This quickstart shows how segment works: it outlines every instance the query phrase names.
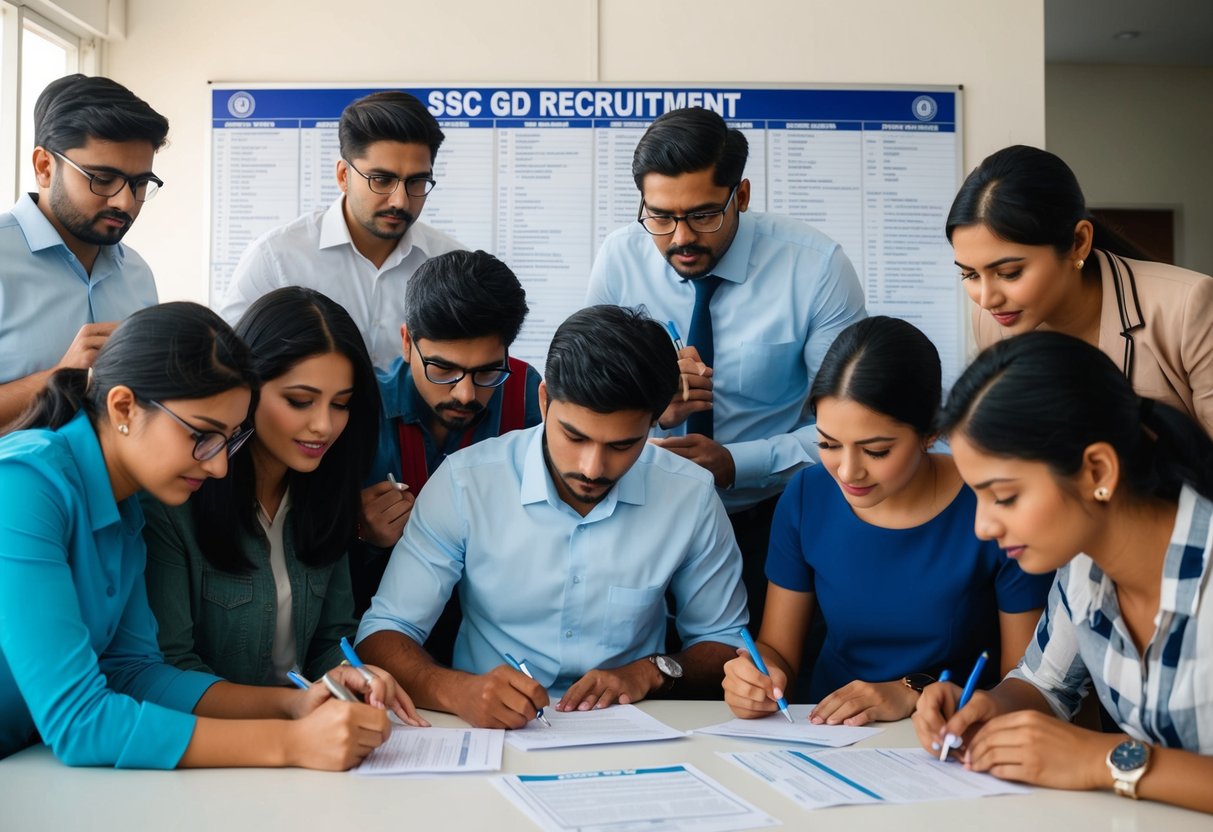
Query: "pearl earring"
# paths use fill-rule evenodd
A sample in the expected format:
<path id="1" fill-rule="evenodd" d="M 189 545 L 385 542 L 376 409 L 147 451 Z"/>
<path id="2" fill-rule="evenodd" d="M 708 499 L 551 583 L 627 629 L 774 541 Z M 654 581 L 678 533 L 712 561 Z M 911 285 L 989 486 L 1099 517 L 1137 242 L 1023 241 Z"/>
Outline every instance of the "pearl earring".
<path id="1" fill-rule="evenodd" d="M 129 427 L 125 424 L 119 424 L 117 427 L 118 432 L 124 436 L 129 435 Z"/>
<path id="2" fill-rule="evenodd" d="M 1080 259 L 1076 260 L 1075 265 L 1076 269 L 1081 271 L 1085 264 L 1085 260 L 1080 258 Z"/>
<path id="3" fill-rule="evenodd" d="M 1096 501 L 1103 502 L 1108 502 L 1111 497 L 1111 492 L 1109 488 L 1105 486 L 1101 486 L 1094 489 L 1093 496 Z"/>

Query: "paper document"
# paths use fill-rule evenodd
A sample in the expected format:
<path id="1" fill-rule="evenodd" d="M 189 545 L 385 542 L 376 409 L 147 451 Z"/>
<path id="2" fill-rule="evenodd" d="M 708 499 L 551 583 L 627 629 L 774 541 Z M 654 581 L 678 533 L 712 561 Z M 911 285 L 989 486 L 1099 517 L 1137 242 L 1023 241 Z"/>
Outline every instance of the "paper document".
<path id="1" fill-rule="evenodd" d="M 365 758 L 353 773 L 365 775 L 391 775 L 408 774 L 500 771 L 502 762 L 504 731 L 499 729 L 474 729 L 422 728 L 394 728 L 389 739 Z"/>
<path id="2" fill-rule="evenodd" d="M 772 786 L 807 809 L 850 804 L 901 803 L 954 799 L 966 799 L 1004 794 L 1027 794 L 1030 789 L 983 774 L 967 771 L 957 762 L 942 762 L 920 749 L 836 749 L 813 751 L 788 749 L 739 753 L 721 753 L 725 758 L 768 782 Z"/>
<path id="3" fill-rule="evenodd" d="M 692 766 L 686 764 L 652 768 L 545 775 L 519 775 L 496 778 L 493 785 L 546 832 L 616 832 L 657 829 L 690 832 L 721 832 L 779 825 L 778 821 L 728 790 Z"/>
<path id="4" fill-rule="evenodd" d="M 533 719 L 526 727 L 508 733 L 507 740 L 511 745 L 522 750 L 530 750 L 634 742 L 642 742 L 682 738 L 685 734 L 666 725 L 632 705 L 614 705 L 599 710 L 560 712 L 548 707 L 544 713 L 551 724 L 550 728 Z"/>
<path id="5" fill-rule="evenodd" d="M 754 739 L 764 739 L 785 742 L 806 743 L 837 748 L 849 745 L 882 732 L 882 727 L 854 727 L 842 725 L 813 725 L 807 721 L 807 715 L 812 711 L 813 705 L 790 705 L 789 710 L 795 722 L 791 723 L 779 712 L 757 719 L 737 719 L 703 728 L 693 729 L 695 733 Z"/>

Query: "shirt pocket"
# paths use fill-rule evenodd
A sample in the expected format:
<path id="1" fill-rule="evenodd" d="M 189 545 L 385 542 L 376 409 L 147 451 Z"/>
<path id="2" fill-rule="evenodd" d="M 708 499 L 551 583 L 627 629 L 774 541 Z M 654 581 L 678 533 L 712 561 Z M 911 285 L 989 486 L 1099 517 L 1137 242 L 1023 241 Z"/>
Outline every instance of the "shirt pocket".
<path id="1" fill-rule="evenodd" d="M 800 344 L 792 341 L 778 343 L 748 342 L 741 345 L 740 375 L 738 389 L 744 397 L 765 403 L 772 403 L 784 397 L 790 385 L 795 386 L 795 379 L 803 375 L 803 368 L 799 368 Z"/>
<path id="2" fill-rule="evenodd" d="M 252 606 L 254 591 L 253 578 L 249 575 L 237 575 L 207 570 L 202 577 L 202 596 L 205 602 L 203 629 L 205 645 L 199 645 L 200 652 L 223 657 L 247 652 L 249 644 L 250 619 L 254 613 Z"/>
<path id="3" fill-rule="evenodd" d="M 608 589 L 603 642 L 605 648 L 617 653 L 628 650 L 637 644 L 641 644 L 652 631 L 660 630 L 664 641 L 664 621 L 666 609 L 664 598 L 664 587 L 635 588 L 611 585 Z"/>

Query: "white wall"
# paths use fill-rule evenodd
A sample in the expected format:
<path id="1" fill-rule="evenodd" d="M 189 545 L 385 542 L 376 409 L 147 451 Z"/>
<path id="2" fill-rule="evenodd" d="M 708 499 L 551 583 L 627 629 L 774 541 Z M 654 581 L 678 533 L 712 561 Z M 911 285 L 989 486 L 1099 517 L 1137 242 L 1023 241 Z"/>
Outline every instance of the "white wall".
<path id="1" fill-rule="evenodd" d="M 1096 207 L 1177 208 L 1176 263 L 1204 273 L 1213 273 L 1213 162 L 1208 147 L 1213 131 L 1213 67 L 1118 66 L 1051 64 L 1046 66 L 1047 147 L 1067 161 L 1077 175 L 1089 205 Z"/>
<path id="2" fill-rule="evenodd" d="M 444 3 L 336 3 L 324 0 L 127 0 L 126 38 L 108 45 L 105 72 L 134 90 L 171 120 L 170 144 L 157 159 L 156 169 L 168 185 L 141 215 L 127 240 L 153 265 L 162 299 L 207 299 L 206 205 L 209 104 L 207 81 L 390 82 L 572 82 L 585 81 L 963 84 L 966 167 L 1007 143 L 1044 143 L 1043 0 L 850 0 L 700 0 L 693 4 L 645 0 L 472 0 Z M 374 48 L 370 43 L 388 35 L 392 48 Z"/>

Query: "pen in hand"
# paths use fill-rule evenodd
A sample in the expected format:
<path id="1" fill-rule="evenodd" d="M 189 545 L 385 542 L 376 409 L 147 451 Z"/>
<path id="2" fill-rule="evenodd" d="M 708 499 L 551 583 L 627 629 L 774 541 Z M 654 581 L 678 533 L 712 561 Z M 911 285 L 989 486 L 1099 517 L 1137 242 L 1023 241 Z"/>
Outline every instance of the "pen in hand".
<path id="1" fill-rule="evenodd" d="M 349 642 L 347 638 L 343 636 L 340 640 L 339 645 L 342 652 L 351 666 L 356 669 L 368 684 L 368 688 L 375 680 L 375 676 L 367 669 L 365 665 L 360 659 Z"/>
<path id="2" fill-rule="evenodd" d="M 757 669 L 764 675 L 770 677 L 770 673 L 755 644 L 747 628 L 743 627 L 738 631 Z M 791 716 L 788 708 L 788 704 L 785 697 L 780 697 L 775 701 L 779 709 L 789 722 L 795 724 L 794 720 Z"/>
<path id="3" fill-rule="evenodd" d="M 967 705 L 975 690 L 980 676 L 989 658 L 988 651 L 983 651 L 978 658 L 962 692 L 957 708 L 957 713 Z M 949 732 L 943 742 L 943 751 L 940 759 L 946 759 L 948 750 L 960 748 L 962 742 L 961 738 Z"/>
<path id="4" fill-rule="evenodd" d="M 680 352 L 684 349 L 684 345 L 681 339 L 676 324 L 671 320 L 666 321 L 666 329 L 670 336 L 677 351 Z M 685 376 L 680 373 L 680 377 L 682 388 L 682 398 L 684 402 L 689 400 L 690 389 Z"/>
<path id="5" fill-rule="evenodd" d="M 326 686 L 335 699 L 346 702 L 358 702 L 358 698 L 339 681 L 326 674 L 320 680 Z M 307 690 L 311 687 L 311 683 L 295 671 L 287 671 L 287 678 L 300 689 Z"/>
<path id="6" fill-rule="evenodd" d="M 526 664 L 525 658 L 520 661 L 515 659 L 510 653 L 504 653 L 504 658 L 512 667 L 525 675 L 529 678 L 534 679 Z M 544 708 L 539 708 L 536 715 L 536 719 L 540 721 L 546 726 L 552 728 L 551 724 L 544 715 Z"/>

